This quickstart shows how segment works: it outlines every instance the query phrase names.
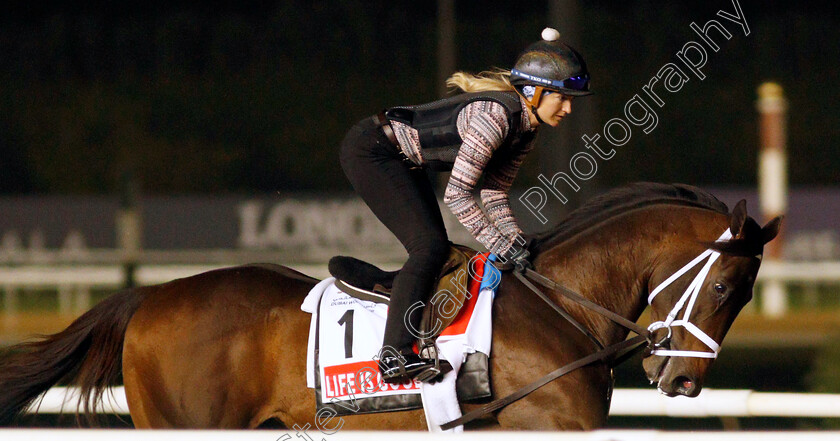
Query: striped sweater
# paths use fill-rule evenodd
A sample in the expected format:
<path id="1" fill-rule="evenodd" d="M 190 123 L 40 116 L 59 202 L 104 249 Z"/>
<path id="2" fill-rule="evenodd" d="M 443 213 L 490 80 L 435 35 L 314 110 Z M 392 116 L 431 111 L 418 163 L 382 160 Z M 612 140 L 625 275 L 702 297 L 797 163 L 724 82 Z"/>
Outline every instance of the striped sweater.
<path id="1" fill-rule="evenodd" d="M 476 239 L 490 251 L 498 255 L 504 254 L 514 243 L 516 236 L 522 233 L 513 214 L 509 200 L 509 190 L 525 157 L 533 148 L 533 143 L 528 144 L 513 156 L 512 160 L 493 168 L 487 167 L 494 151 L 501 146 L 510 129 L 507 114 L 503 106 L 493 101 L 476 101 L 464 107 L 458 116 L 457 129 L 463 142 L 458 152 L 445 192 L 444 201 L 457 218 Z M 390 121 L 402 151 L 416 165 L 424 164 L 418 133 L 414 128 L 396 121 Z M 522 99 L 522 131 L 532 131 L 526 106 Z M 479 195 L 486 211 L 482 210 L 473 196 L 473 192 L 483 174 L 484 183 Z"/>

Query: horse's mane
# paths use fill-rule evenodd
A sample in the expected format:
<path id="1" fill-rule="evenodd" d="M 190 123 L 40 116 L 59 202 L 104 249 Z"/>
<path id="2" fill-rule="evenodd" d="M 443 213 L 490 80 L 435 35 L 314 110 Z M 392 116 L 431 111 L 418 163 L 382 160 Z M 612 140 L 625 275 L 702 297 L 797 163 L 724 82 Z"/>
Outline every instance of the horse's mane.
<path id="1" fill-rule="evenodd" d="M 537 237 L 531 245 L 532 252 L 538 253 L 562 242 L 596 224 L 635 209 L 657 204 L 665 204 L 698 207 L 715 211 L 724 214 L 729 214 L 728 206 L 709 193 L 693 186 L 682 184 L 666 184 L 641 182 L 632 184 L 612 190 L 589 200 L 573 212 L 553 229 Z"/>

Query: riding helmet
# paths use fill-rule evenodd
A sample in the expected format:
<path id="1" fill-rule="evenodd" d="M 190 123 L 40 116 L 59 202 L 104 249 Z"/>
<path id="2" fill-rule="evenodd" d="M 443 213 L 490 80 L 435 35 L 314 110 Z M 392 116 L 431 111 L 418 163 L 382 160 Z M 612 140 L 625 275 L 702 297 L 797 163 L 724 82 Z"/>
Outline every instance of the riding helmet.
<path id="1" fill-rule="evenodd" d="M 592 93 L 589 89 L 589 74 L 582 56 L 571 47 L 559 41 L 559 32 L 552 28 L 545 28 L 542 33 L 542 40 L 528 46 L 518 58 L 511 72 L 511 83 L 520 90 L 525 86 L 531 86 L 538 89 L 531 103 L 535 108 L 543 90 L 553 91 L 572 96 L 584 96 Z"/>

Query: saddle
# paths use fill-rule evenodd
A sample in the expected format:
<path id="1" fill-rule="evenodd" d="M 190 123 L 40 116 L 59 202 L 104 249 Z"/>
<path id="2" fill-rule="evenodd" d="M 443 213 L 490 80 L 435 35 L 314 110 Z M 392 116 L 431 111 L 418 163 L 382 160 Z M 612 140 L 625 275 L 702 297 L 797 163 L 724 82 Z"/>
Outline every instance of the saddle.
<path id="1" fill-rule="evenodd" d="M 439 275 L 433 292 L 429 296 L 423 311 L 421 325 L 421 332 L 424 337 L 420 339 L 419 348 L 428 346 L 448 326 L 455 320 L 468 295 L 467 285 L 470 261 L 478 252 L 468 247 L 452 244 L 448 258 Z M 399 271 L 385 271 L 367 262 L 349 256 L 336 256 L 330 259 L 328 266 L 329 272 L 337 279 L 336 285 L 348 295 L 364 300 L 388 304 L 394 279 Z"/>

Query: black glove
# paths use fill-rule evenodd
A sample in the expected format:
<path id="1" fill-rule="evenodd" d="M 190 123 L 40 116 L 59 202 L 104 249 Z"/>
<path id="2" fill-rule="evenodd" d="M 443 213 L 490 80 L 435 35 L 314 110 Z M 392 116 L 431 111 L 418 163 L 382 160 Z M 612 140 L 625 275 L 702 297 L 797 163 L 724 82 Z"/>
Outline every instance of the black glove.
<path id="1" fill-rule="evenodd" d="M 516 271 L 521 272 L 525 272 L 526 269 L 533 269 L 533 267 L 529 260 L 530 254 L 526 248 L 520 248 L 515 244 L 510 248 L 501 256 L 504 263 L 511 263 Z"/>
<path id="2" fill-rule="evenodd" d="M 533 270 L 533 266 L 529 260 L 530 254 L 527 250 L 523 249 L 520 253 L 513 258 L 513 263 L 516 271 L 521 273 L 525 273 L 527 269 Z"/>

